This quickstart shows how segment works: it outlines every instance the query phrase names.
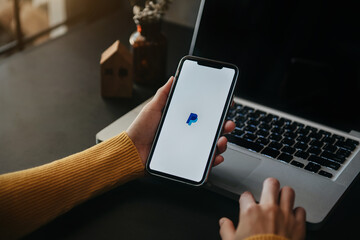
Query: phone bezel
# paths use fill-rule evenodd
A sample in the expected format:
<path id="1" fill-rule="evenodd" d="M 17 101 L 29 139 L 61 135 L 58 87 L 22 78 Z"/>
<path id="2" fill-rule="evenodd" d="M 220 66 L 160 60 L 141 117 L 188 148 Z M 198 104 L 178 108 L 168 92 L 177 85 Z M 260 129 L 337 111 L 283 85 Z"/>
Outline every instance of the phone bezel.
<path id="1" fill-rule="evenodd" d="M 188 184 L 195 186 L 199 186 L 203 185 L 206 181 L 208 177 L 215 152 L 217 142 L 220 136 L 225 119 L 229 108 L 232 101 L 235 88 L 237 80 L 239 74 L 239 70 L 237 66 L 233 64 L 199 57 L 191 56 L 187 55 L 182 58 L 179 63 L 176 72 L 172 86 L 165 106 L 162 113 L 161 119 L 158 126 L 150 151 L 146 164 L 146 170 L 151 174 L 169 179 Z M 224 67 L 234 69 L 235 71 L 225 104 L 222 113 L 214 139 L 204 172 L 202 177 L 200 181 L 195 181 L 173 175 L 163 172 L 158 171 L 150 168 L 150 164 L 159 136 L 171 102 L 178 80 L 178 78 L 184 63 L 186 60 L 195 61 L 200 65 L 204 65 L 216 68 L 222 68 Z"/>

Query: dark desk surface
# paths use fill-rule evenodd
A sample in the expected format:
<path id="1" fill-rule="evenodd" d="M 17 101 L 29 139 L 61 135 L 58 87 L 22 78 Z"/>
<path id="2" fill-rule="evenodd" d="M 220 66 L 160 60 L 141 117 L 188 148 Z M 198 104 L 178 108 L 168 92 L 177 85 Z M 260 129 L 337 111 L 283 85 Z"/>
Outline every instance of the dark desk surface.
<path id="1" fill-rule="evenodd" d="M 131 12 L 119 12 L 101 20 L 79 28 L 62 37 L 35 48 L 16 54 L 0 63 L 0 173 L 23 169 L 43 164 L 82 150 L 95 144 L 95 134 L 103 128 L 152 95 L 153 90 L 136 88 L 135 95 L 132 99 L 108 101 L 100 98 L 100 84 L 99 61 L 101 52 L 118 39 L 126 45 L 134 27 L 131 23 Z M 28 239 L 50 238 L 55 239 L 218 239 L 218 219 L 224 215 L 237 222 L 238 206 L 236 202 L 202 188 L 194 188 L 175 183 L 165 182 L 148 176 L 142 179 L 128 183 L 93 199 L 79 206 L 28 236 Z M 358 182 L 340 204 L 323 228 L 317 231 L 308 231 L 308 239 L 345 238 L 358 233 L 356 229 L 360 207 L 353 205 L 360 202 L 360 185 Z M 179 58 L 188 53 L 192 30 L 172 24 L 166 23 L 163 28 L 169 39 L 168 64 L 168 75 L 174 74 Z"/>

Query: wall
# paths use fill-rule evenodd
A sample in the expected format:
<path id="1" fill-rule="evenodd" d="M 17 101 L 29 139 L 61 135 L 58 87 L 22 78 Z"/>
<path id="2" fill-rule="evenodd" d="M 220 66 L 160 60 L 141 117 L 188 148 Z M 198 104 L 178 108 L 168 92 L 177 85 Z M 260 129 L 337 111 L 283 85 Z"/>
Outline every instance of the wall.
<path id="1" fill-rule="evenodd" d="M 170 6 L 168 11 L 165 16 L 165 20 L 176 23 L 184 26 L 193 28 L 195 25 L 196 19 L 201 0 L 173 0 L 173 1 Z"/>

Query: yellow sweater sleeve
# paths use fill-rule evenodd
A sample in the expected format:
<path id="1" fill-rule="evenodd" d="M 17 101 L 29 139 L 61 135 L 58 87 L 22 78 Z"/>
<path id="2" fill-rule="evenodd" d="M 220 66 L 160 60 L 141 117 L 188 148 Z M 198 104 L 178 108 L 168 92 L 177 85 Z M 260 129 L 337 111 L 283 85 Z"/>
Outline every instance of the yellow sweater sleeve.
<path id="1" fill-rule="evenodd" d="M 27 234 L 88 199 L 100 193 L 138 177 L 144 175 L 144 167 L 134 145 L 125 132 L 111 139 L 79 153 L 70 156 L 41 166 L 21 171 L 0 175 L 0 239 L 11 239 L 18 238 Z"/>
<path id="2" fill-rule="evenodd" d="M 288 238 L 281 236 L 273 234 L 257 234 L 259 235 L 254 235 L 247 238 L 244 240 L 289 240 Z"/>

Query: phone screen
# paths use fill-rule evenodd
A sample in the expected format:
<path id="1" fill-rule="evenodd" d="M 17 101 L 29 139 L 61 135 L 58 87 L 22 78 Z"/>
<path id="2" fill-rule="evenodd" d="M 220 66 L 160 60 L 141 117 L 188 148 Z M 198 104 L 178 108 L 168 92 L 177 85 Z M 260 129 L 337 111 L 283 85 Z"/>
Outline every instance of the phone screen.
<path id="1" fill-rule="evenodd" d="M 212 160 L 212 155 L 216 145 L 218 134 L 221 130 L 223 121 L 228 105 L 231 100 L 233 88 L 236 80 L 237 72 L 236 67 L 232 68 L 223 66 L 215 68 L 211 66 L 201 65 L 196 60 L 186 59 L 178 69 L 178 76 L 174 83 L 171 95 L 161 123 L 150 155 L 148 168 L 153 171 L 177 178 L 189 180 L 191 182 L 199 183 L 203 181 L 208 167 Z"/>

